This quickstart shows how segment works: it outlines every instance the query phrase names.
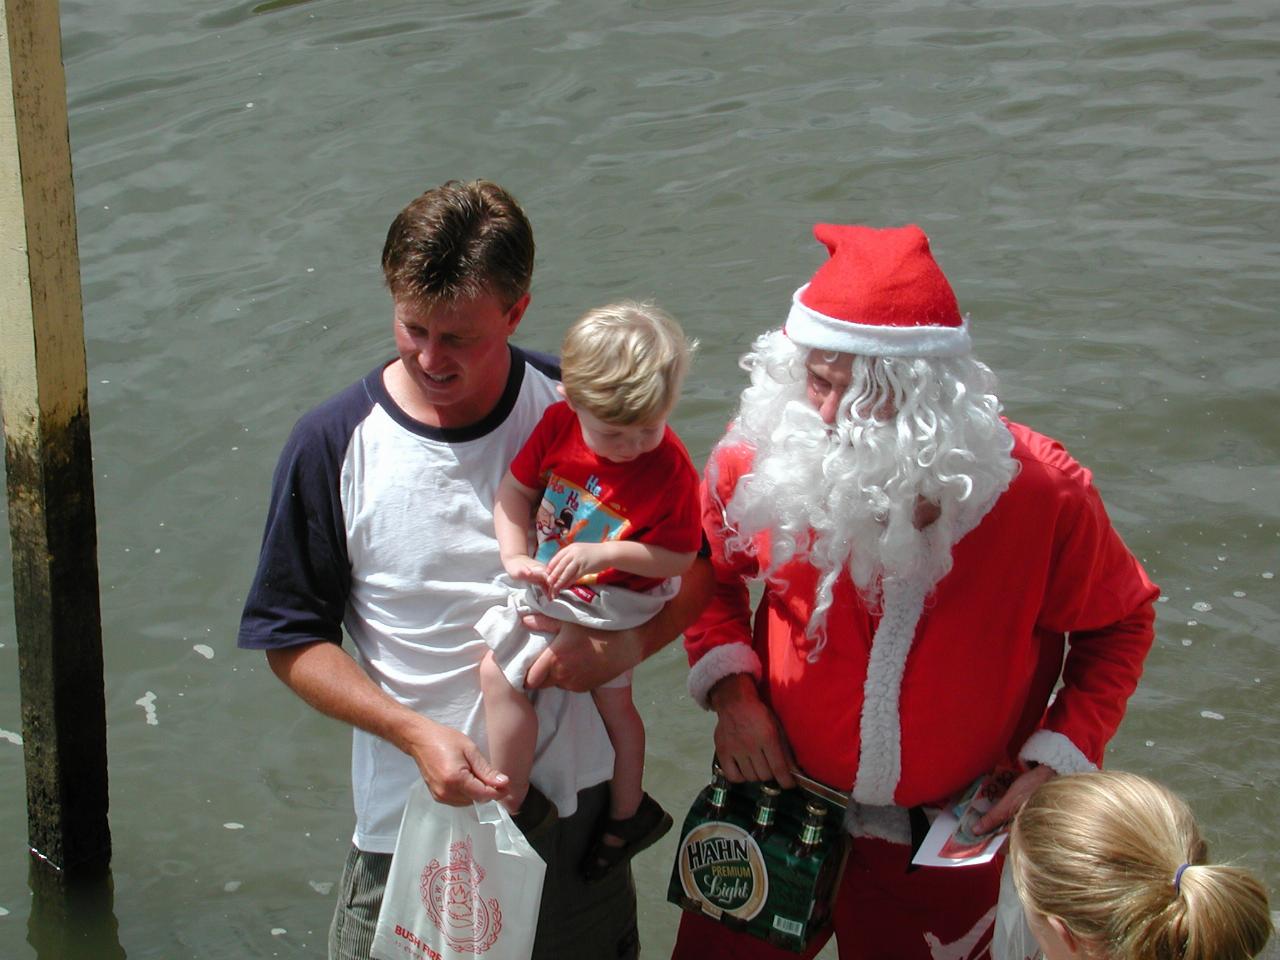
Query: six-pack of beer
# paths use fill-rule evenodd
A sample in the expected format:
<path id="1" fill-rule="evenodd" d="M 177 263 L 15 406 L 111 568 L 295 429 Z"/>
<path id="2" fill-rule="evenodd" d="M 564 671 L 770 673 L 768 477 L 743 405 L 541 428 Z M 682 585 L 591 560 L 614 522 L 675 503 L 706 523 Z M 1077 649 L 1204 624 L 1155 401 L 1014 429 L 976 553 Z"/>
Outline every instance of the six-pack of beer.
<path id="1" fill-rule="evenodd" d="M 796 775 L 798 786 L 784 791 L 773 782 L 730 784 L 715 767 L 711 783 L 700 792 L 685 819 L 668 890 L 668 901 L 785 948 L 801 951 L 829 924 L 831 902 L 840 881 L 848 848 L 847 835 L 841 826 L 848 797 L 802 775 Z"/>

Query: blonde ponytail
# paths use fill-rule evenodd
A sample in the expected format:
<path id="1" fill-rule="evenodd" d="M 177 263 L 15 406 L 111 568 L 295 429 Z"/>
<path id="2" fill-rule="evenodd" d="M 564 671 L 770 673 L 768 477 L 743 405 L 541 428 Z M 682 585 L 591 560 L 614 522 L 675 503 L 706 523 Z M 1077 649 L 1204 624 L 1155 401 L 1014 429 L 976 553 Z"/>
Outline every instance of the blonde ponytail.
<path id="1" fill-rule="evenodd" d="M 1179 899 L 1185 904 L 1182 925 L 1186 938 L 1184 957 L 1188 960 L 1211 960 L 1215 958 L 1254 957 L 1262 951 L 1272 932 L 1266 891 L 1258 880 L 1246 870 L 1226 865 L 1191 865 L 1183 874 Z"/>
<path id="2" fill-rule="evenodd" d="M 1108 960 L 1246 960 L 1259 954 L 1273 931 L 1266 890 L 1252 874 L 1235 867 L 1205 864 L 1208 849 L 1186 803 L 1162 786 L 1130 773 L 1095 772 L 1055 778 L 1038 789 L 1019 813 L 1011 835 L 1010 854 L 1015 882 L 1027 908 L 1039 914 L 1058 918 L 1076 937 L 1100 947 Z"/>

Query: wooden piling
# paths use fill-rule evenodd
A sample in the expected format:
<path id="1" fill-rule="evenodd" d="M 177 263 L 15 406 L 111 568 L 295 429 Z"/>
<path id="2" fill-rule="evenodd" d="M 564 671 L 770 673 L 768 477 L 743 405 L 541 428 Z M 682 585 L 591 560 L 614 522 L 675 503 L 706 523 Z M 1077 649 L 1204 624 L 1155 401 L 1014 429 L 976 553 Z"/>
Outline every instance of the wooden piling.
<path id="1" fill-rule="evenodd" d="M 65 872 L 102 867 L 110 858 L 105 707 L 87 385 L 74 198 L 58 8 L 56 0 L 4 0 L 0 52 L 0 356 L 0 405 L 3 415 L 30 847 L 38 858 Z"/>

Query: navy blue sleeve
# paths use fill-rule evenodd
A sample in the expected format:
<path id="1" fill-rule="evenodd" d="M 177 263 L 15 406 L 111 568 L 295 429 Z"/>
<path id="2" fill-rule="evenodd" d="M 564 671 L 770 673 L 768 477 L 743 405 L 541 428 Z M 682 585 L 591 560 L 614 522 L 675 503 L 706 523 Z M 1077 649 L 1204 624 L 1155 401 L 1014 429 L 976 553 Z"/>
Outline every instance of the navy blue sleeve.
<path id="1" fill-rule="evenodd" d="M 521 357 L 536 369 L 555 381 L 559 381 L 561 377 L 560 359 L 556 356 L 537 351 L 512 346 L 514 351 L 517 356 Z"/>
<path id="2" fill-rule="evenodd" d="M 237 641 L 240 648 L 261 649 L 285 647 L 318 640 L 341 643 L 342 625 L 351 579 L 339 485 L 343 461 L 355 426 L 366 417 L 373 403 L 363 380 L 305 415 L 294 428 L 277 463 L 258 567 L 247 596 Z M 380 368 L 369 376 L 380 376 Z"/>

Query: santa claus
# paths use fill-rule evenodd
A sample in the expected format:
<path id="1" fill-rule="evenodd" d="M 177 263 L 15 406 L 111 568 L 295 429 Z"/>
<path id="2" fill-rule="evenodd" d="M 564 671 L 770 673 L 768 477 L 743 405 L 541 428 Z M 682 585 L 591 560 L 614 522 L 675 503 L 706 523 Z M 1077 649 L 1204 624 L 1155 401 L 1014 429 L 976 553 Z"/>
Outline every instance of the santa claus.
<path id="1" fill-rule="evenodd" d="M 1057 773 L 1093 769 L 1120 721 L 1153 639 L 1155 587 L 1115 532 L 1087 471 L 1055 441 L 1001 417 L 994 375 L 971 355 L 968 324 L 919 227 L 816 226 L 830 257 L 795 295 L 784 329 L 760 336 L 743 362 L 751 380 L 732 425 L 708 464 L 703 495 L 704 524 L 716 573 L 715 598 L 686 637 L 692 696 L 717 713 L 716 754 L 729 779 L 792 781 L 791 766 L 852 795 L 846 826 L 855 839 L 833 917 L 841 958 L 968 958 L 988 955 L 1000 866 L 908 870 L 913 828 L 984 773 L 1011 766 L 1019 773 L 1006 795 L 977 826 L 984 832 L 1006 821 L 1037 785 Z M 680 958 L 795 956 L 706 919 L 685 914 L 674 956 Z M 753 579 L 763 590 L 753 615 L 748 589 Z"/>

